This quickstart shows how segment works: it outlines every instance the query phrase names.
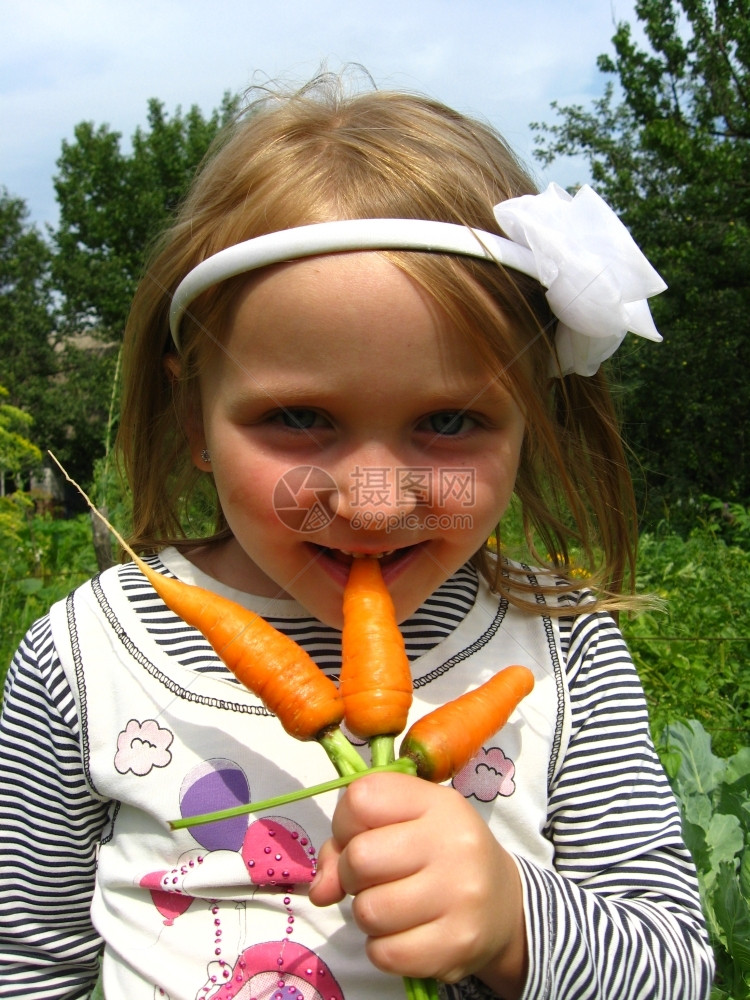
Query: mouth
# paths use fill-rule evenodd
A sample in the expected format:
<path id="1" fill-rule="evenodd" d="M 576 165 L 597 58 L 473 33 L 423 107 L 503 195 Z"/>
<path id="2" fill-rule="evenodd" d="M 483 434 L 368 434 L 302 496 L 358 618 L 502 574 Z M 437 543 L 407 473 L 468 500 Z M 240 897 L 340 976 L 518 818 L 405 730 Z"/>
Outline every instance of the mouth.
<path id="1" fill-rule="evenodd" d="M 394 549 L 373 551 L 340 549 L 316 545 L 315 547 L 323 557 L 348 568 L 355 559 L 367 557 L 377 559 L 383 568 L 401 561 L 419 548 L 419 543 Z"/>

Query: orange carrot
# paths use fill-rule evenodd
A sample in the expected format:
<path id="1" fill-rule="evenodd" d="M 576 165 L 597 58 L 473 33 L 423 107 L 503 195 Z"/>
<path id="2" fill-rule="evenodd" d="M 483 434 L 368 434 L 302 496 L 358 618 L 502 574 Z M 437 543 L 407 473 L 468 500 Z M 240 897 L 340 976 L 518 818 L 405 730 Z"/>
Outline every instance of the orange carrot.
<path id="1" fill-rule="evenodd" d="M 346 725 L 352 733 L 362 739 L 396 735 L 404 729 L 412 698 L 412 678 L 402 636 L 396 621 L 393 603 L 383 580 L 378 560 L 370 557 L 360 557 L 353 560 L 343 599 L 342 663 L 340 679 L 340 690 L 344 700 Z"/>
<path id="2" fill-rule="evenodd" d="M 167 606 L 186 622 L 200 631 L 233 674 L 276 715 L 287 733 L 300 740 L 316 739 L 322 731 L 341 722 L 344 714 L 343 700 L 336 686 L 294 641 L 276 629 L 257 614 L 230 600 L 205 589 L 162 575 L 136 556 L 137 564 Z"/>
<path id="3" fill-rule="evenodd" d="M 437 783 L 448 780 L 461 770 L 478 752 L 486 741 L 502 728 L 518 704 L 534 687 L 533 673 L 525 666 L 509 666 L 496 674 L 481 686 L 430 712 L 411 726 L 400 746 L 399 757 L 407 756 L 415 762 L 418 776 Z"/>
<path id="4" fill-rule="evenodd" d="M 293 640 L 281 633 L 257 614 L 228 599 L 207 590 L 158 573 L 140 558 L 96 507 L 78 484 L 70 478 L 55 457 L 51 455 L 69 481 L 81 492 L 93 511 L 107 526 L 152 585 L 165 604 L 188 624 L 199 630 L 234 675 L 273 712 L 290 735 L 301 740 L 317 739 L 343 720 L 344 704 L 337 687 Z M 331 748 L 321 739 L 330 754 Z M 364 766 L 360 758 L 356 767 Z"/>

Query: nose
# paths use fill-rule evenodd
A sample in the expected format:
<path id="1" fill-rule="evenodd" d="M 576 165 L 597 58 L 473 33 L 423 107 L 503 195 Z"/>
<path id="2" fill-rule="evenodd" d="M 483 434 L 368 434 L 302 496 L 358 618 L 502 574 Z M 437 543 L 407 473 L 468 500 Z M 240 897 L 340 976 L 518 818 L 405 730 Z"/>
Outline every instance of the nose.
<path id="1" fill-rule="evenodd" d="M 417 470 L 396 462 L 390 457 L 386 462 L 381 457 L 377 459 L 369 458 L 346 464 L 336 471 L 335 477 L 337 488 L 329 499 L 332 511 L 338 516 L 355 523 L 358 527 L 375 530 L 396 524 L 399 520 L 412 512 L 418 504 L 426 502 L 426 470 Z"/>

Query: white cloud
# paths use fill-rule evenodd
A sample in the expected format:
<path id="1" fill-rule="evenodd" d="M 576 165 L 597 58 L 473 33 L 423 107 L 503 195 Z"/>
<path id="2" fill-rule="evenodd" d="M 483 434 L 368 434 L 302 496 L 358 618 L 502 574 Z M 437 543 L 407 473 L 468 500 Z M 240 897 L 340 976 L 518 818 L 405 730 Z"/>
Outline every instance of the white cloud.
<path id="1" fill-rule="evenodd" d="M 206 113 L 218 105 L 224 92 L 246 89 L 258 76 L 304 82 L 325 59 L 334 70 L 349 61 L 363 63 L 379 85 L 419 90 L 494 122 L 528 162 L 532 147 L 528 124 L 534 120 L 551 120 L 550 102 L 587 103 L 603 86 L 595 65 L 596 55 L 609 50 L 615 17 L 633 21 L 633 0 L 616 0 L 615 14 L 610 0 L 578 0 L 573 10 L 557 0 L 474 0 L 318 0 L 282 0 L 274 5 L 248 0 L 241 5 L 231 0 L 95 0 L 4 0 L 0 60 L 0 183 L 27 202 L 35 220 L 54 222 L 56 215 L 52 178 L 62 142 L 82 119 L 108 124 L 127 138 L 145 119 L 147 99 L 157 97 L 170 109 L 198 104 Z"/>

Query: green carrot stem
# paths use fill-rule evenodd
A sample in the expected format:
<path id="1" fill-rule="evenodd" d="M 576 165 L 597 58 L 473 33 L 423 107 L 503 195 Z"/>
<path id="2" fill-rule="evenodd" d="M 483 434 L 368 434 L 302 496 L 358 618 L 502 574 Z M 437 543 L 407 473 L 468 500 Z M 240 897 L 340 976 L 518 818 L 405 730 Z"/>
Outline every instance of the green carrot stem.
<path id="1" fill-rule="evenodd" d="M 395 737 L 392 735 L 380 735 L 371 738 L 369 742 L 371 750 L 372 766 L 383 766 L 391 763 L 395 760 L 394 745 Z"/>
<path id="2" fill-rule="evenodd" d="M 408 1000 L 439 1000 L 438 986 L 436 980 L 429 978 L 421 978 L 403 977 L 404 984 Z"/>
<path id="3" fill-rule="evenodd" d="M 407 1000 L 439 1000 L 437 982 L 430 978 L 423 978 L 403 977 L 403 981 Z M 389 766 L 395 761 L 395 736 L 381 735 L 373 737 L 369 741 L 373 766 Z M 399 758 L 402 760 L 411 758 Z"/>
<path id="4" fill-rule="evenodd" d="M 366 764 L 355 748 L 349 741 L 338 726 L 323 731 L 317 738 L 325 750 L 340 776 L 361 772 L 366 769 Z"/>
<path id="5" fill-rule="evenodd" d="M 389 765 L 369 768 L 345 775 L 308 788 L 296 790 L 263 800 L 209 813 L 181 818 L 169 822 L 170 829 L 174 830 L 194 827 L 272 808 L 278 808 L 288 803 L 347 786 L 364 774 L 387 772 L 397 772 L 415 775 L 417 770 L 409 758 L 402 758 Z"/>

